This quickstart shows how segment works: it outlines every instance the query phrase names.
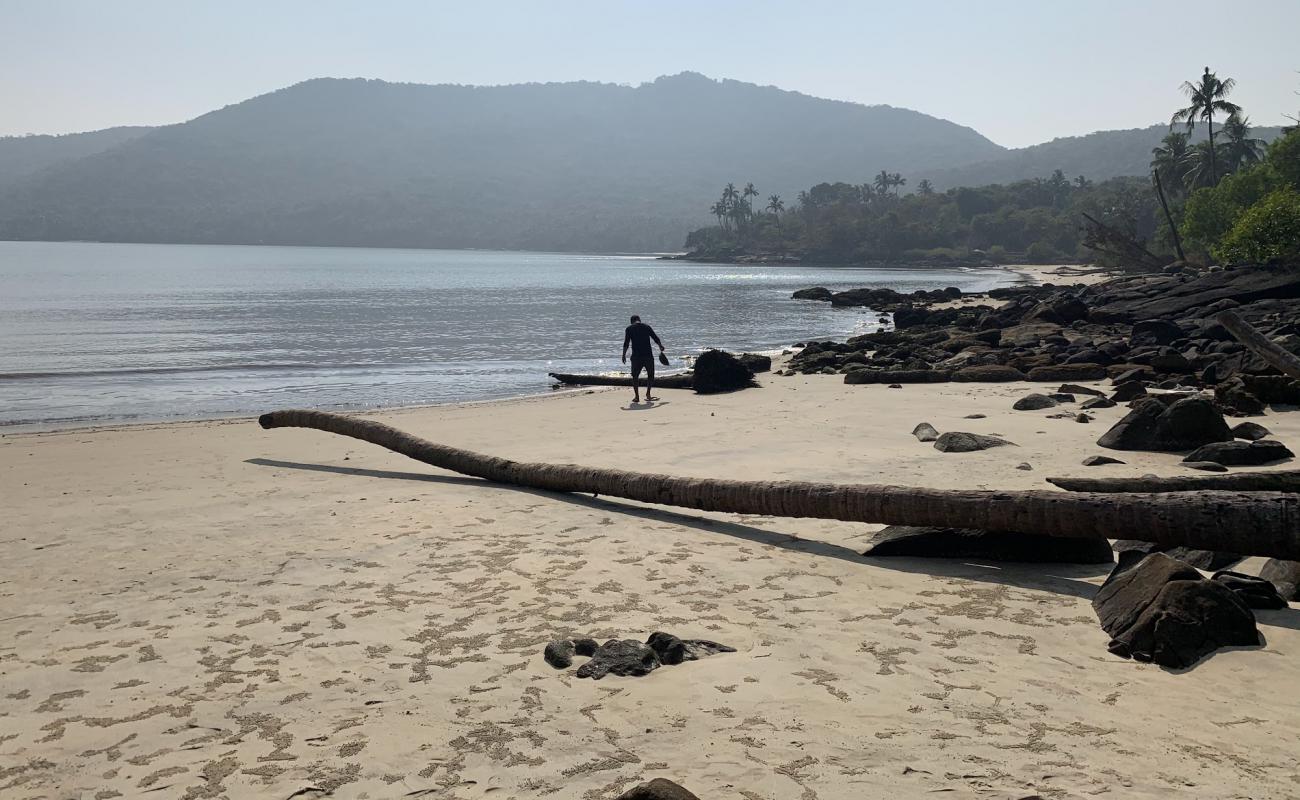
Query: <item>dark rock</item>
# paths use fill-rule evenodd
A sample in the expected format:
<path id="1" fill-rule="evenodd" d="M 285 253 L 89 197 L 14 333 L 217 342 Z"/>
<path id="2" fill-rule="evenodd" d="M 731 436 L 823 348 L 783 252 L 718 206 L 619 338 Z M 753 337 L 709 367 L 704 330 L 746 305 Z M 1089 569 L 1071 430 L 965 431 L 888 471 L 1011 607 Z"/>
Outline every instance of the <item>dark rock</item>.
<path id="1" fill-rule="evenodd" d="M 1083 363 L 1061 364 L 1032 368 L 1028 374 L 1028 380 L 1033 381 L 1088 380 L 1099 380 L 1107 377 L 1106 369 L 1103 365 L 1085 362 Z"/>
<path id="2" fill-rule="evenodd" d="M 1040 410 L 1057 406 L 1058 402 L 1054 399 L 1042 394 L 1033 393 L 1023 397 L 1016 401 L 1012 406 L 1014 410 Z"/>
<path id="3" fill-rule="evenodd" d="M 1130 335 L 1130 346 L 1135 347 L 1168 345 L 1183 337 L 1184 333 L 1178 325 L 1165 320 L 1155 319 L 1140 321 L 1133 325 Z"/>
<path id="4" fill-rule="evenodd" d="M 895 384 L 889 384 L 887 388 L 894 389 L 899 389 L 903 388 L 901 384 L 893 383 Z"/>
<path id="5" fill-rule="evenodd" d="M 772 363 L 771 357 L 763 354 L 747 353 L 742 353 L 737 358 L 739 362 L 753 373 L 765 372 L 770 371 Z"/>
<path id="6" fill-rule="evenodd" d="M 934 441 L 939 437 L 939 433 L 933 426 L 926 422 L 922 422 L 917 425 L 911 433 L 921 442 L 930 442 Z"/>
<path id="7" fill-rule="evenodd" d="M 1016 469 L 1024 471 L 1032 471 L 1033 467 L 1028 463 L 1021 463 L 1016 466 Z"/>
<path id="8" fill-rule="evenodd" d="M 1238 441 L 1216 442 L 1199 447 L 1185 458 L 1183 462 L 1199 462 L 1210 461 L 1229 466 L 1256 466 L 1293 458 L 1294 454 L 1283 443 L 1273 440 L 1262 440 L 1258 441 Z"/>
<path id="9" fill-rule="evenodd" d="M 553 667 L 557 669 L 563 669 L 568 667 L 572 664 L 575 651 L 575 643 L 570 640 L 556 640 L 547 644 L 544 649 L 544 660 Z"/>
<path id="10" fill-rule="evenodd" d="M 1009 366 L 999 365 L 984 365 L 962 368 L 952 374 L 952 380 L 960 382 L 1006 382 L 1026 380 L 1026 375 L 1019 370 Z"/>
<path id="11" fill-rule="evenodd" d="M 664 632 L 654 632 L 647 640 L 647 644 L 658 656 L 661 663 L 665 665 L 676 665 L 686 661 L 696 660 L 720 653 L 735 652 L 735 648 L 709 640 L 689 639 L 685 640 Z"/>
<path id="12" fill-rule="evenodd" d="M 889 526 L 876 533 L 865 556 L 908 556 L 954 558 L 979 558 L 1000 561 L 1075 563 L 1113 563 L 1114 555 L 1106 540 L 1039 536 L 1019 533 L 957 528 L 933 527 Z"/>
<path id="13" fill-rule="evenodd" d="M 1067 383 L 1060 386 L 1057 392 L 1062 393 L 1090 395 L 1096 397 L 1104 397 L 1105 393 L 1099 390 L 1076 384 Z"/>
<path id="14" fill-rule="evenodd" d="M 1272 558 L 1265 562 L 1260 572 L 1260 577 L 1272 583 L 1281 597 L 1289 601 L 1300 601 L 1300 562 Z"/>
<path id="15" fill-rule="evenodd" d="M 1287 607 L 1287 600 L 1282 597 L 1273 583 L 1266 579 L 1225 570 L 1214 574 L 1212 580 L 1220 582 L 1235 593 L 1248 606 L 1253 609 L 1278 609 Z"/>
<path id="16" fill-rule="evenodd" d="M 693 387 L 696 393 L 705 394 L 728 392 L 755 386 L 753 372 L 731 354 L 720 350 L 710 349 L 699 356 L 694 363 Z"/>
<path id="17" fill-rule="evenodd" d="M 1090 423 L 1093 419 L 1085 413 L 1080 412 L 1074 416 L 1074 420 L 1078 423 Z"/>
<path id="18" fill-rule="evenodd" d="M 1182 466 L 1193 469 L 1210 472 L 1228 472 L 1227 466 L 1211 461 L 1193 461 L 1189 462 L 1185 461 Z"/>
<path id="19" fill-rule="evenodd" d="M 1117 385 L 1116 389 L 1109 398 L 1116 403 L 1125 403 L 1147 394 L 1146 386 L 1139 381 L 1128 381 Z"/>
<path id="20" fill-rule="evenodd" d="M 829 289 L 822 287 L 814 287 L 800 290 L 793 293 L 792 299 L 800 299 L 822 301 L 831 301 L 833 294 Z"/>
<path id="21" fill-rule="evenodd" d="M 650 781 L 633 787 L 619 796 L 615 800 L 700 800 L 698 796 L 676 783 L 663 778 L 656 778 Z"/>
<path id="22" fill-rule="evenodd" d="M 942 452 L 969 452 L 988 449 L 995 447 L 1014 444 L 1006 440 L 996 437 L 963 432 L 948 432 L 940 435 L 933 446 Z"/>
<path id="23" fill-rule="evenodd" d="M 1110 464 L 1124 464 L 1125 462 L 1111 457 L 1099 455 L 1094 455 L 1086 458 L 1081 462 L 1085 466 L 1096 466 Z"/>
<path id="24" fill-rule="evenodd" d="M 1109 648 L 1112 653 L 1173 668 L 1189 667 L 1218 648 L 1228 646 L 1258 646 L 1260 640 L 1253 613 L 1237 595 L 1223 584 L 1204 579 L 1196 570 L 1162 554 L 1156 553 L 1146 556 L 1134 566 L 1126 565 L 1123 559 L 1097 593 L 1093 605 L 1103 628 L 1112 638 Z"/>
<path id="25" fill-rule="evenodd" d="M 580 656 L 589 657 L 593 655 L 600 645 L 596 640 L 588 638 L 582 638 L 573 640 L 575 654 Z"/>
<path id="26" fill-rule="evenodd" d="M 1155 398 L 1144 398 L 1136 402 L 1128 414 L 1098 440 L 1098 445 L 1109 449 L 1163 451 L 1175 451 L 1192 449 L 1208 443 L 1229 441 L 1232 437 L 1223 416 L 1210 401 L 1200 397 L 1188 397 L 1177 401 L 1167 407 Z M 1199 458 L 1193 460 L 1219 460 L 1212 458 Z"/>
<path id="27" fill-rule="evenodd" d="M 1094 397 L 1084 402 L 1081 407 L 1089 410 L 1094 409 L 1115 407 L 1117 403 L 1109 398 L 1103 396 L 1101 397 Z"/>
<path id="28" fill-rule="evenodd" d="M 1232 427 L 1230 431 L 1236 439 L 1251 441 L 1257 441 L 1271 435 L 1271 431 L 1265 427 L 1256 423 L 1247 421 Z"/>
<path id="29" fill-rule="evenodd" d="M 1160 553 L 1199 569 L 1210 571 L 1219 570 L 1234 565 L 1243 559 L 1242 555 L 1220 551 L 1203 550 L 1177 546 L 1166 546 L 1155 543 L 1129 539 L 1131 540 L 1115 540 L 1113 547 L 1118 552 L 1138 552 L 1143 554 Z"/>
<path id="30" fill-rule="evenodd" d="M 634 640 L 609 640 L 595 650 L 590 660 L 577 670 L 576 677 L 598 680 L 609 674 L 621 676 L 644 676 L 662 665 L 656 652 L 647 645 Z"/>
<path id="31" fill-rule="evenodd" d="M 895 328 L 901 330 L 926 324 L 931 316 L 931 312 L 927 309 L 905 306 L 897 309 L 893 312 L 893 321 Z"/>
<path id="32" fill-rule="evenodd" d="M 1136 381 L 1147 382 L 1155 380 L 1155 373 L 1145 366 L 1132 367 L 1131 365 L 1126 368 L 1115 371 L 1107 370 L 1112 376 L 1112 383 L 1117 387 L 1122 384 Z"/>
<path id="33" fill-rule="evenodd" d="M 936 383 L 949 381 L 951 373 L 945 370 L 895 370 L 861 369 L 845 373 L 844 382 L 848 384 L 915 383 Z"/>
<path id="34" fill-rule="evenodd" d="M 964 419 L 984 419 L 987 415 L 980 413 L 974 413 L 965 416 Z"/>
<path id="35" fill-rule="evenodd" d="M 1076 397 L 1072 394 L 1058 392 L 1048 394 L 1047 396 L 1059 403 L 1072 403 L 1076 402 Z"/>

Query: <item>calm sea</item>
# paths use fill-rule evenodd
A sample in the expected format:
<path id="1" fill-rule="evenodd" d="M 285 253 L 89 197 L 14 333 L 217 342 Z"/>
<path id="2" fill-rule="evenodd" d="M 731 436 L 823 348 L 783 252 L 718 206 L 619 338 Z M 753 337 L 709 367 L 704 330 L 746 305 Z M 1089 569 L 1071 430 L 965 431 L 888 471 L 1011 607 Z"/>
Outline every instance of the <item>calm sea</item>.
<path id="1" fill-rule="evenodd" d="M 709 346 L 744 352 L 776 349 L 807 338 L 841 336 L 873 329 L 877 315 L 861 309 L 832 309 L 829 304 L 790 300 L 790 292 L 803 287 L 889 286 L 902 290 L 951 286 L 974 291 L 1012 283 L 1015 276 L 999 270 L 904 270 L 695 264 L 640 257 L 540 253 L 317 248 L 0 242 L 0 427 L 72 425 L 252 414 L 278 408 L 358 409 L 500 398 L 548 391 L 547 372 L 617 371 L 624 325 L 637 312 L 660 333 L 675 364 Z"/>

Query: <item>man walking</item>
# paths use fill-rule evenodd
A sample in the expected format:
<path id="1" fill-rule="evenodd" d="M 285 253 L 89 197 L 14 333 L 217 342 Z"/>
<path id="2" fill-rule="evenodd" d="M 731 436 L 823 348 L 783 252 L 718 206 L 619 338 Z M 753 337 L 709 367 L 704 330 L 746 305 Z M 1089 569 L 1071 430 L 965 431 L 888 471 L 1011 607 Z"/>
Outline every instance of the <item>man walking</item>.
<path id="1" fill-rule="evenodd" d="M 631 368 L 634 393 L 634 403 L 640 403 L 638 379 L 642 370 L 646 370 L 646 402 L 659 399 L 652 395 L 655 370 L 655 360 L 651 344 L 651 340 L 659 346 L 661 359 L 666 358 L 663 354 L 663 344 L 651 326 L 643 323 L 638 315 L 632 315 L 631 324 L 626 328 L 622 354 L 622 362 L 627 363 L 629 346 L 632 353 Z"/>

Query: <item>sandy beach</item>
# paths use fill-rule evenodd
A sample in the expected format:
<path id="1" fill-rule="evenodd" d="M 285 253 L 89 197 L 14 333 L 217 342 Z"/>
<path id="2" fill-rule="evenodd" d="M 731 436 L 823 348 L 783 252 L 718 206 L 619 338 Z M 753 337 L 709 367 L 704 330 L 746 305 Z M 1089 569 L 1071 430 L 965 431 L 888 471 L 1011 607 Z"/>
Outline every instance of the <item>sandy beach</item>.
<path id="1" fill-rule="evenodd" d="M 1089 601 L 1106 567 L 988 564 L 859 556 L 875 525 L 708 514 L 504 487 L 441 472 L 363 443 L 308 430 L 262 431 L 251 419 L 0 436 L 0 492 L 6 500 L 0 592 L 0 794 L 6 798 L 611 797 L 639 781 L 668 776 L 705 798 L 977 797 L 1288 798 L 1300 791 L 1293 758 L 1300 740 L 1300 621 L 1293 610 L 1257 612 L 1266 645 L 1221 651 L 1181 673 L 1111 657 Z M 1092 425 L 1009 408 L 1031 385 L 844 386 L 839 376 L 761 377 L 765 388 L 715 397 L 664 391 L 661 405 L 630 409 L 625 390 L 577 391 L 546 398 L 370 414 L 432 440 L 519 459 L 571 462 L 690 475 L 889 483 L 909 486 L 1042 488 L 1047 475 L 1188 474 L 1174 454 L 1122 453 L 1126 466 L 1079 466 L 1124 407 L 1100 410 Z M 567 636 L 643 638 L 655 630 L 728 643 L 738 651 L 656 671 L 647 677 L 581 680 L 542 661 L 545 642 Z M 945 455 L 909 435 L 920 420 L 945 430 L 1003 434 L 1019 446 Z M 1300 442 L 1300 414 L 1260 419 L 1293 447 Z"/>

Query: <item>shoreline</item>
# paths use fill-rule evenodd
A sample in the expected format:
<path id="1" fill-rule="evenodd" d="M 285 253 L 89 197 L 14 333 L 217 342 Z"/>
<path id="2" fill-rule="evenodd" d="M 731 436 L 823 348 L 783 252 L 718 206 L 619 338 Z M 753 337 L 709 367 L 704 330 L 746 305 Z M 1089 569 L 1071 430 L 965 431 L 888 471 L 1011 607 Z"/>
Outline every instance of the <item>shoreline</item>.
<path id="1" fill-rule="evenodd" d="M 0 438 L 42 433 L 81 432 L 175 425 L 255 419 L 258 414 L 235 412 L 227 414 L 209 414 L 193 417 L 163 418 L 130 420 L 73 420 L 48 423 L 37 422 L 0 426 Z M 545 399 L 561 393 L 602 387 L 566 387 L 547 391 L 475 400 L 464 400 L 445 403 L 428 403 L 339 410 L 339 414 L 367 414 L 401 410 L 507 402 L 531 399 Z M 1062 265 L 1039 266 L 1033 265 L 1006 265 L 989 267 L 971 267 L 1006 272 L 1020 277 L 1019 284 L 1045 283 L 1050 270 L 1059 269 Z M 752 351 L 772 355 L 794 347 L 794 341 L 778 348 Z M 1098 282 L 1109 276 L 1103 276 L 1090 282 Z M 908 267 L 902 266 L 899 271 L 907 271 Z M 757 266 L 781 266 L 774 264 Z M 806 336 L 797 341 L 806 341 Z"/>

